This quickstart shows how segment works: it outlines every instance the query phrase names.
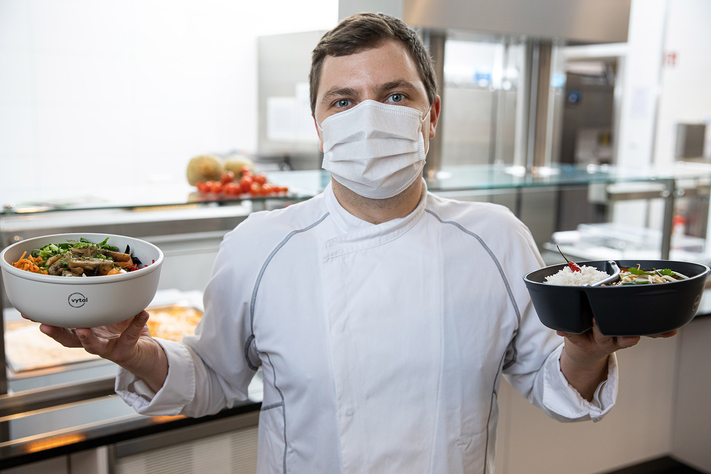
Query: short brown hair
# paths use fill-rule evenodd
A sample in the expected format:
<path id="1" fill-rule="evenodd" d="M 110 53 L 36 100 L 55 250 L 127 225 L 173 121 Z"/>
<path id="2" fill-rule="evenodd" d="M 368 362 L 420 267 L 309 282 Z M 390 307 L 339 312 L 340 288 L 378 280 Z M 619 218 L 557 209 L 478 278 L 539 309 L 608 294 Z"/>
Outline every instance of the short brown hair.
<path id="1" fill-rule="evenodd" d="M 399 19 L 382 13 L 359 13 L 343 20 L 333 29 L 325 33 L 313 51 L 311 70 L 309 75 L 310 89 L 310 102 L 312 114 L 315 114 L 316 100 L 322 66 L 326 56 L 346 56 L 358 53 L 364 50 L 377 47 L 386 40 L 398 40 L 405 45 L 410 55 L 415 62 L 420 76 L 424 84 L 430 104 L 434 103 L 437 92 L 437 81 L 433 61 L 416 32 Z"/>

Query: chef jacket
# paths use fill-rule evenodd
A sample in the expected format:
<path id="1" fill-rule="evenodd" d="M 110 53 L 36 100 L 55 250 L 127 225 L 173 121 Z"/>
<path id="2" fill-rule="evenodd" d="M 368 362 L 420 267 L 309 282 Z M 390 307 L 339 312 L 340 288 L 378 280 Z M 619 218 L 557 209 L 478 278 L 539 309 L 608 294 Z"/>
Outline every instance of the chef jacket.
<path id="1" fill-rule="evenodd" d="M 117 393 L 140 413 L 196 416 L 209 415 L 248 397 L 247 387 L 259 365 L 263 371 L 263 396 L 258 429 L 258 473 L 320 473 L 493 473 L 498 410 L 497 395 L 502 374 L 526 398 L 553 418 L 565 421 L 601 418 L 615 402 L 617 387 L 616 358 L 610 357 L 607 380 L 596 390 L 593 402 L 586 401 L 567 382 L 558 365 L 564 340 L 540 323 L 521 277 L 543 264 L 529 230 L 504 207 L 488 203 L 457 202 L 423 191 L 418 207 L 407 216 L 376 225 L 357 219 L 340 205 L 329 185 L 320 196 L 276 211 L 254 213 L 223 239 L 204 298 L 205 311 L 194 337 L 185 337 L 182 343 L 160 340 L 170 364 L 165 384 L 156 394 L 131 374 L 121 369 L 116 384 Z"/>

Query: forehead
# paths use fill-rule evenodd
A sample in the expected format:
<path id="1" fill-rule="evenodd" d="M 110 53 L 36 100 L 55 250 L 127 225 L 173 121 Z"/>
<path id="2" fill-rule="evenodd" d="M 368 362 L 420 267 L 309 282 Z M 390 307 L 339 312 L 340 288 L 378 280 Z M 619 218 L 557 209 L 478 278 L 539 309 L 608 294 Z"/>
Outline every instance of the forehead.
<path id="1" fill-rule="evenodd" d="M 334 87 L 343 88 L 364 89 L 397 80 L 405 80 L 417 85 L 424 91 L 424 87 L 415 62 L 412 58 L 404 44 L 395 40 L 389 40 L 375 47 L 348 56 L 326 56 L 323 62 L 317 97 L 321 97 L 326 91 Z"/>

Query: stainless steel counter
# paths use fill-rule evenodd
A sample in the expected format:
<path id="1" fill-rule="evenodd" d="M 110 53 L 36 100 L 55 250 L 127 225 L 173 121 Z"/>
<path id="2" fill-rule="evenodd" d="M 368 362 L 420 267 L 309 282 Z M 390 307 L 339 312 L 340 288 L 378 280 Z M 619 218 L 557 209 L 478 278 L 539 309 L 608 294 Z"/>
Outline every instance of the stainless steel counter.
<path id="1" fill-rule="evenodd" d="M 71 403 L 55 404 L 51 406 L 8 414 L 0 414 L 0 427 L 6 436 L 0 441 L 0 470 L 102 446 L 134 446 L 126 452 L 135 453 L 137 449 L 133 441 L 147 437 L 154 437 L 152 443 L 141 443 L 142 449 L 146 450 L 175 443 L 177 439 L 183 442 L 236 429 L 245 426 L 257 426 L 256 412 L 260 409 L 262 396 L 261 372 L 258 372 L 249 388 L 249 400 L 242 402 L 215 415 L 198 418 L 188 418 L 184 416 L 147 416 L 139 415 L 116 395 L 106 395 Z M 188 426 L 192 428 L 189 435 L 181 431 Z M 217 420 L 232 420 L 225 423 L 217 423 Z M 243 416 L 252 413 L 250 417 Z"/>
<path id="2" fill-rule="evenodd" d="M 139 416 L 119 398 L 114 395 L 67 405 L 55 406 L 50 409 L 18 414 L 0 418 L 0 422 L 10 434 L 11 439 L 0 443 L 0 469 L 7 469 L 55 457 L 104 446 L 119 447 L 131 445 L 130 454 L 136 453 L 137 441 L 142 449 L 147 450 L 218 434 L 248 426 L 256 426 L 258 421 L 257 413 L 261 406 L 259 402 L 248 401 L 214 415 L 198 418 L 187 418 L 183 416 Z M 140 441 L 149 437 L 153 440 L 151 444 Z"/>

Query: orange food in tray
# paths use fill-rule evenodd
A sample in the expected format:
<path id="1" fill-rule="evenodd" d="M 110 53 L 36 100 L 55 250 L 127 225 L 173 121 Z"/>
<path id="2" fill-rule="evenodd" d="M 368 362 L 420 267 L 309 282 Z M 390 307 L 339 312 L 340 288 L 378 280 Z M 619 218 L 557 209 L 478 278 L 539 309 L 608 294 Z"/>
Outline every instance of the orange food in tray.
<path id="1" fill-rule="evenodd" d="M 174 341 L 180 342 L 184 335 L 194 335 L 195 329 L 201 318 L 203 312 L 196 308 L 185 306 L 174 305 L 151 308 L 146 309 L 150 315 L 147 325 L 152 336 Z"/>
<path id="2" fill-rule="evenodd" d="M 6 357 L 8 366 L 13 373 L 22 373 L 27 371 L 57 367 L 69 367 L 76 363 L 90 361 L 101 361 L 97 356 L 90 354 L 79 348 L 67 348 L 58 344 L 39 331 L 37 323 L 25 320 L 5 322 L 5 339 Z M 149 308 L 150 317 L 147 323 L 152 336 L 175 341 L 181 341 L 184 335 L 193 335 L 196 327 L 202 317 L 202 311 L 193 307 L 176 305 Z"/>
<path id="3" fill-rule="evenodd" d="M 68 348 L 60 345 L 39 331 L 39 323 L 25 320 L 5 321 L 5 352 L 7 365 L 11 372 L 17 374 L 29 371 L 70 365 L 80 362 L 99 360 L 98 356 L 90 354 L 80 348 Z"/>

